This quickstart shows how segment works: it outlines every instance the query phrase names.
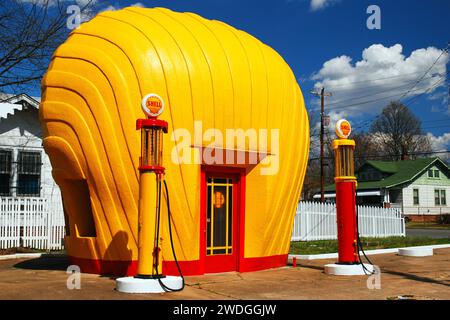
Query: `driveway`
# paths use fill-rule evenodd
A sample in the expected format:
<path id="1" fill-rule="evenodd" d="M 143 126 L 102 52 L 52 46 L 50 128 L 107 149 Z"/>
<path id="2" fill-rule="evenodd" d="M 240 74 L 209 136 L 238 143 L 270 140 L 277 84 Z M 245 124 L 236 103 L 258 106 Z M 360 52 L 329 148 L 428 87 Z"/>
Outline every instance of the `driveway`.
<path id="1" fill-rule="evenodd" d="M 450 230 L 440 229 L 426 229 L 406 228 L 406 236 L 426 237 L 433 238 L 450 238 Z"/>

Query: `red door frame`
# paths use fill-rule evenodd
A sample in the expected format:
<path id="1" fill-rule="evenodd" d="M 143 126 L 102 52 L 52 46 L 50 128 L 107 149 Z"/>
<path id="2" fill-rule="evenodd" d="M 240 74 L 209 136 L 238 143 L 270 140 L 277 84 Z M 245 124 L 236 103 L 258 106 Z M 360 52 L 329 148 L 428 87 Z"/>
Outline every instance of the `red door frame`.
<path id="1" fill-rule="evenodd" d="M 234 201 L 237 205 L 236 219 L 233 223 L 233 228 L 237 228 L 233 235 L 237 235 L 237 240 L 234 236 L 233 243 L 234 249 L 236 253 L 236 270 L 221 270 L 220 265 L 216 266 L 209 266 L 208 272 L 240 271 L 241 261 L 242 263 L 244 255 L 245 225 L 245 180 L 246 172 L 245 168 L 238 168 L 219 166 L 206 166 L 202 165 L 201 168 L 200 184 L 201 188 L 200 201 L 200 227 L 199 256 L 201 272 L 203 275 L 206 270 L 206 216 L 207 182 L 206 180 L 209 175 L 221 175 L 225 177 L 236 177 L 238 180 L 236 184 L 237 188 L 236 192 L 237 196 Z"/>

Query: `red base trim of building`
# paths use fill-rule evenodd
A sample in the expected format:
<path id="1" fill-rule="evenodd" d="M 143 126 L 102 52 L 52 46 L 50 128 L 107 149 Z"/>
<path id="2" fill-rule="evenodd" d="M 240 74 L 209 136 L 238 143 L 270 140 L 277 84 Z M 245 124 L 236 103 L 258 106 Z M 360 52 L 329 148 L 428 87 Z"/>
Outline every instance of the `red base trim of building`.
<path id="1" fill-rule="evenodd" d="M 288 254 L 284 254 L 282 255 L 278 255 L 262 257 L 248 258 L 240 259 L 239 272 L 248 272 L 274 268 L 282 267 L 287 265 Z"/>
<path id="2" fill-rule="evenodd" d="M 192 275 L 198 275 L 202 274 L 201 269 L 200 260 L 194 260 L 190 261 L 180 261 L 178 262 L 183 275 L 189 276 Z M 163 261 L 163 269 L 162 267 L 163 274 L 168 275 L 178 276 L 179 274 L 175 261 Z"/>
<path id="3" fill-rule="evenodd" d="M 88 273 L 119 276 L 134 276 L 137 272 L 137 261 L 113 261 L 89 259 L 73 257 L 69 256 L 70 263 L 79 266 L 82 273 Z M 240 259 L 239 264 L 239 272 L 248 272 L 281 267 L 285 266 L 287 263 L 287 254 L 277 255 L 264 257 L 248 258 Z M 202 275 L 204 270 L 200 260 L 194 260 L 192 261 L 180 261 L 179 263 L 182 273 L 187 276 L 194 275 Z M 163 274 L 179 276 L 178 270 L 174 261 L 163 261 Z"/>

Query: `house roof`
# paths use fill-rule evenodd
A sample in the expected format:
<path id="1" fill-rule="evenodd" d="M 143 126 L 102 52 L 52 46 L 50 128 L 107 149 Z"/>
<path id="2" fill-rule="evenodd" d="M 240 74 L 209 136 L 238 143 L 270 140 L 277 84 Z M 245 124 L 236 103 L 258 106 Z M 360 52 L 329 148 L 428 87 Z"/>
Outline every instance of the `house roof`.
<path id="1" fill-rule="evenodd" d="M 395 161 L 391 162 L 385 161 L 372 161 L 370 160 L 365 163 L 366 164 L 367 164 L 382 172 L 387 173 L 396 173 L 399 169 L 398 162 L 406 162 L 404 161 Z"/>
<path id="2" fill-rule="evenodd" d="M 39 108 L 39 98 L 33 98 L 28 95 L 23 93 L 18 95 L 4 94 L 0 94 L 0 121 L 7 118 L 9 114 L 13 115 L 16 110 L 22 110 L 27 107 L 30 106 L 37 109 Z"/>
<path id="3" fill-rule="evenodd" d="M 358 182 L 358 190 L 371 189 L 379 189 L 390 188 L 407 183 L 411 182 L 423 173 L 428 167 L 437 162 L 441 163 L 450 173 L 450 168 L 438 157 L 433 158 L 421 158 L 413 160 L 393 161 L 367 161 L 364 166 L 368 165 L 384 173 L 390 174 L 389 176 L 381 180 L 373 181 Z M 326 187 L 324 191 L 335 191 L 335 185 L 333 184 Z"/>

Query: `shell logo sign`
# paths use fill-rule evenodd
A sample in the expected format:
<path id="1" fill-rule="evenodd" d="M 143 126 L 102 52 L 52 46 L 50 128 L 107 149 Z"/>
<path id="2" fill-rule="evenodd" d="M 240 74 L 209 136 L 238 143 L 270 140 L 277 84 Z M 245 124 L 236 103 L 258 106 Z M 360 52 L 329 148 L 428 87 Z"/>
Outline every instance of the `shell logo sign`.
<path id="1" fill-rule="evenodd" d="M 337 121 L 335 130 L 338 137 L 342 139 L 347 139 L 349 136 L 351 132 L 351 126 L 349 122 L 345 119 L 340 119 L 342 120 Z"/>
<path id="2" fill-rule="evenodd" d="M 225 198 L 222 192 L 218 191 L 217 190 L 214 194 L 214 207 L 218 209 L 222 207 L 224 203 L 225 199 Z"/>
<path id="3" fill-rule="evenodd" d="M 142 100 L 141 106 L 144 113 L 148 115 L 150 117 L 156 117 L 160 115 L 163 112 L 164 108 L 164 102 L 162 98 L 158 95 L 153 93 L 146 95 Z"/>

